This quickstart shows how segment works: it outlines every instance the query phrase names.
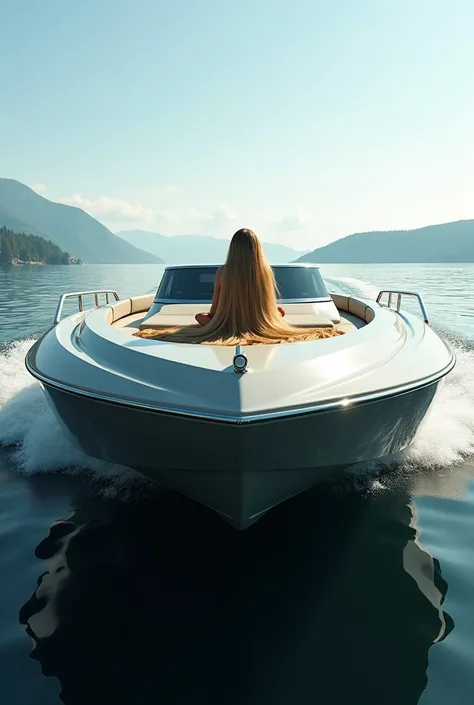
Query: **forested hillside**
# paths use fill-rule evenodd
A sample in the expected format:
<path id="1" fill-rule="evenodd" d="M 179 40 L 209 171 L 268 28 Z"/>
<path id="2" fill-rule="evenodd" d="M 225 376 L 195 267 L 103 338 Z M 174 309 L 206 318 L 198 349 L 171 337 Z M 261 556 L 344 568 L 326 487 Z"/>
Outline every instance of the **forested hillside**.
<path id="1" fill-rule="evenodd" d="M 56 245 L 50 241 L 38 236 L 15 232 L 4 227 L 0 227 L 0 264 L 6 264 L 10 263 L 19 264 L 35 263 L 54 264 L 70 264 L 70 257 L 69 253 L 63 251 Z M 80 263 L 80 260 L 72 260 L 73 263 Z"/>

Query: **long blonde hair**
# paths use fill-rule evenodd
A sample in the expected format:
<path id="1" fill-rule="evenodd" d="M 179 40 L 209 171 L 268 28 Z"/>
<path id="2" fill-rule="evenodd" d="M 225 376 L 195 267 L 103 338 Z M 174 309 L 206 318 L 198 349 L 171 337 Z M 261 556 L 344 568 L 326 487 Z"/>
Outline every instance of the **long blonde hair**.
<path id="1" fill-rule="evenodd" d="M 343 332 L 330 328 L 297 328 L 287 323 L 282 317 L 277 308 L 276 299 L 278 294 L 273 270 L 267 261 L 261 244 L 255 233 L 249 229 L 240 229 L 234 235 L 231 241 L 222 275 L 221 290 L 216 313 L 205 326 L 189 326 L 160 330 L 145 329 L 134 335 L 139 337 L 160 339 L 177 342 L 202 343 L 225 345 L 290 342 L 309 340 L 339 335 Z"/>

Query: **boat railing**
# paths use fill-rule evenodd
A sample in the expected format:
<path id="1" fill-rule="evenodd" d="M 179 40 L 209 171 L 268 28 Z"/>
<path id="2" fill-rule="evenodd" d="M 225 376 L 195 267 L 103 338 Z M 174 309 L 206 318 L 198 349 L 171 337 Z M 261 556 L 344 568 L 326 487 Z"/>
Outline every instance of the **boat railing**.
<path id="1" fill-rule="evenodd" d="M 81 313 L 84 309 L 84 297 L 89 296 L 94 296 L 95 304 L 96 308 L 100 305 L 99 300 L 99 296 L 101 295 L 105 296 L 105 303 L 109 304 L 110 300 L 109 296 L 113 296 L 116 302 L 120 298 L 117 292 L 113 290 L 89 290 L 91 291 L 70 292 L 63 294 L 59 299 L 54 319 L 53 325 L 56 325 L 60 322 L 63 308 L 65 303 L 68 299 L 76 299 L 78 303 L 78 308 Z"/>
<path id="2" fill-rule="evenodd" d="M 425 324 L 429 324 L 429 318 L 422 297 L 418 292 L 402 290 L 381 290 L 378 295 L 376 301 L 381 305 L 383 305 L 393 310 L 392 305 L 394 296 L 396 299 L 396 312 L 400 312 L 403 296 L 410 297 L 417 299 Z M 388 295 L 388 300 L 387 304 L 382 303 L 382 298 L 386 295 Z"/>

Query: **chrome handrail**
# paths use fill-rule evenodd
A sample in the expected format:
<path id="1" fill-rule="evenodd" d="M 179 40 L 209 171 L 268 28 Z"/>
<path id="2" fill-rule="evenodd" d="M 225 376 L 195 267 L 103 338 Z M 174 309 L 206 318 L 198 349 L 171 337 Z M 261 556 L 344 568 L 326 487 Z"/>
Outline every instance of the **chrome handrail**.
<path id="1" fill-rule="evenodd" d="M 97 308 L 99 305 L 99 295 L 103 293 L 106 297 L 106 304 L 109 304 L 109 295 L 113 295 L 117 302 L 120 298 L 117 292 L 113 290 L 89 290 L 91 291 L 70 292 L 62 295 L 59 299 L 54 319 L 53 326 L 57 325 L 60 321 L 63 307 L 66 300 L 70 298 L 77 298 L 78 302 L 79 310 L 81 313 L 83 310 L 83 296 L 93 295 L 95 298 L 95 304 Z"/>
<path id="2" fill-rule="evenodd" d="M 400 312 L 402 296 L 408 296 L 416 298 L 419 304 L 425 324 L 429 324 L 430 322 L 422 297 L 418 292 L 401 290 L 381 290 L 378 295 L 376 301 L 381 305 L 386 305 L 381 303 L 380 304 L 382 297 L 386 294 L 388 294 L 388 299 L 387 308 L 392 309 L 392 300 L 393 294 L 397 296 L 396 312 Z"/>

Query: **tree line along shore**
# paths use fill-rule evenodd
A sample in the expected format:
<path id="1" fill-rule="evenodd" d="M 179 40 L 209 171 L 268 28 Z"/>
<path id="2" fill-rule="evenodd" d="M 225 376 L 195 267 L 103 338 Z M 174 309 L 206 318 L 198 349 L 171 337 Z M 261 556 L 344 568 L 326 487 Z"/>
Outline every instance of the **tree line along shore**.
<path id="1" fill-rule="evenodd" d="M 0 265 L 25 265 L 29 264 L 42 265 L 59 265 L 82 264 L 81 260 L 70 256 L 68 252 L 65 252 L 51 241 L 37 235 L 16 232 L 5 227 L 0 227 Z"/>

